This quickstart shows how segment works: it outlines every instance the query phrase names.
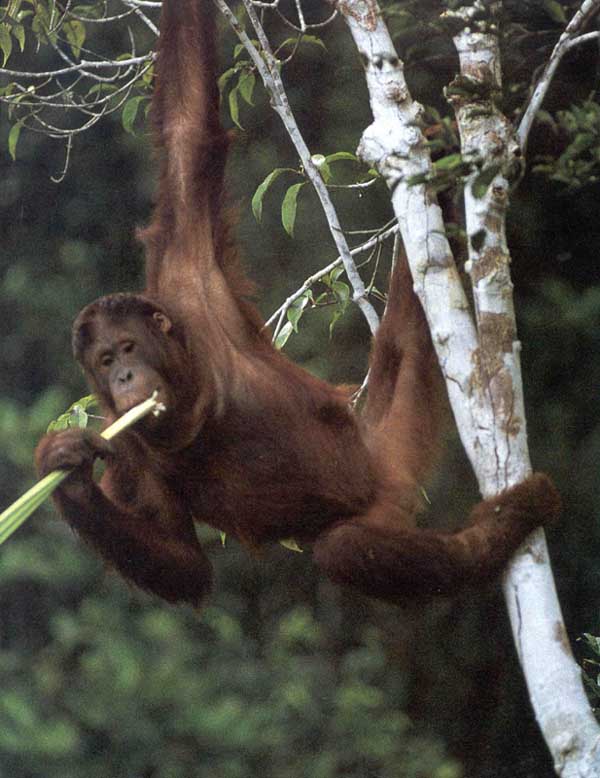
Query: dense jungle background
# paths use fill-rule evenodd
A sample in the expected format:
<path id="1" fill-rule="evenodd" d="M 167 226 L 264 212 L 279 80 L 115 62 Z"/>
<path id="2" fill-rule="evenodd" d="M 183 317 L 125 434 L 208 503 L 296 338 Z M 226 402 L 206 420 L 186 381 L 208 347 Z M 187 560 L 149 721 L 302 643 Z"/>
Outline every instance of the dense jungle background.
<path id="1" fill-rule="evenodd" d="M 498 585 L 423 607 L 395 608 L 338 590 L 318 575 L 308 554 L 276 548 L 255 559 L 230 540 L 223 547 L 217 534 L 202 531 L 217 571 L 218 587 L 203 614 L 172 608 L 117 581 L 46 506 L 0 549 L 0 778 L 406 778 L 550 778 L 554 773 L 531 713 Z M 565 497 L 563 523 L 550 533 L 553 565 L 569 631 L 580 661 L 587 655 L 581 634 L 600 632 L 600 273 L 600 192 L 596 181 L 600 157 L 597 44 L 577 47 L 563 63 L 531 140 L 527 175 L 512 199 L 510 234 L 533 465 L 550 473 Z M 8 149 L 9 118 L 4 107 L 0 119 L 0 322 L 0 507 L 5 507 L 35 481 L 31 452 L 49 423 L 87 391 L 70 353 L 70 324 L 79 308 L 102 293 L 140 287 L 144 262 L 133 231 L 148 218 L 155 180 L 148 128 L 140 118 L 132 134 L 117 112 L 76 137 L 64 181 L 53 183 L 65 165 L 65 145 L 23 129 L 13 162 Z M 265 197 L 262 225 L 256 223 L 249 204 L 258 185 L 274 167 L 298 166 L 291 145 L 257 85 L 254 106 L 242 105 L 228 169 L 244 262 L 258 286 L 257 300 L 266 317 L 311 274 L 336 256 L 315 196 L 305 186 L 299 197 L 294 239 L 281 228 L 280 204 L 290 180 L 278 179 Z M 312 152 L 354 151 L 370 116 L 362 68 L 342 21 L 320 32 L 324 45 L 302 45 L 284 73 L 292 106 Z M 457 70 L 452 42 L 434 24 L 444 4 L 432 1 L 385 6 L 414 97 L 450 116 L 442 91 Z M 361 317 L 350 307 L 329 331 L 335 306 L 307 311 L 285 348 L 303 366 L 336 382 L 361 382 L 365 370 L 369 338 Z M 544 63 L 576 4 L 532 1 L 505 4 L 504 37 L 508 113 L 522 105 L 534 70 Z M 450 425 L 446 453 L 428 491 L 431 507 L 423 522 L 450 528 L 462 522 L 477 498 L 474 480 Z M 341 188 L 334 196 L 347 230 L 377 228 L 392 218 L 384 184 L 380 182 L 363 194 Z M 20 68 L 41 70 L 50 64 L 53 54 L 28 38 Z M 229 33 L 223 35 L 223 71 L 228 68 L 234 43 Z M 115 54 L 127 49 L 124 28 L 114 38 Z M 338 161 L 340 177 L 355 175 L 350 161 Z M 381 258 L 382 278 L 389 263 L 389 248 Z M 226 104 L 222 120 L 233 126 Z"/>

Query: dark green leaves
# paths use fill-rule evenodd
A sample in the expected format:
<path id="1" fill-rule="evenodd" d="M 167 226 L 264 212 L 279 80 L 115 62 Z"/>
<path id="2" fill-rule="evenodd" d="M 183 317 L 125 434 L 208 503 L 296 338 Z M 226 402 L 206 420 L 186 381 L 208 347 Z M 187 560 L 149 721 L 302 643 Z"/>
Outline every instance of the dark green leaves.
<path id="1" fill-rule="evenodd" d="M 254 90 L 256 83 L 256 77 L 253 66 L 248 60 L 243 60 L 227 70 L 222 74 L 218 81 L 219 90 L 223 99 L 228 87 L 233 84 L 229 90 L 227 97 L 230 116 L 235 125 L 241 129 L 243 128 L 240 122 L 240 98 L 246 104 L 250 106 L 254 106 Z"/>
<path id="2" fill-rule="evenodd" d="M 16 150 L 22 127 L 23 127 L 23 121 L 19 121 L 12 126 L 9 133 L 8 142 L 8 147 L 9 153 L 13 161 L 16 160 Z"/>
<path id="3" fill-rule="evenodd" d="M 302 176 L 303 180 L 293 184 L 288 187 L 283 198 L 281 209 L 281 222 L 286 232 L 293 238 L 298 206 L 298 197 L 301 189 L 307 182 L 303 171 L 290 168 L 277 168 L 268 174 L 258 187 L 252 199 L 252 210 L 256 220 L 260 223 L 262 219 L 264 198 L 272 185 L 282 173 L 292 174 L 297 177 Z M 343 160 L 348 160 L 354 162 L 358 162 L 356 155 L 345 151 L 339 151 L 326 156 L 319 154 L 313 155 L 311 159 L 326 184 L 334 178 L 329 164 Z M 251 85 L 243 88 L 250 89 Z"/>
<path id="4" fill-rule="evenodd" d="M 548 16 L 555 22 L 561 26 L 567 24 L 567 19 L 562 5 L 556 0 L 543 0 L 543 7 Z"/>
<path id="5" fill-rule="evenodd" d="M 86 29 L 84 24 L 79 20 L 74 19 L 65 23 L 62 29 L 70 45 L 72 52 L 75 57 L 80 57 L 81 49 L 86 39 Z"/>
<path id="6" fill-rule="evenodd" d="M 474 179 L 471 185 L 473 196 L 478 199 L 483 198 L 493 180 L 501 171 L 501 166 L 497 164 L 486 166 Z"/>
<path id="7" fill-rule="evenodd" d="M 5 66 L 12 52 L 12 37 L 10 31 L 10 26 L 6 23 L 2 23 L 0 26 L 0 49 L 2 52 L 2 66 Z"/>
<path id="8" fill-rule="evenodd" d="M 297 208 L 297 200 L 299 192 L 306 182 L 304 180 L 289 187 L 282 201 L 281 214 L 281 220 L 284 228 L 289 235 L 293 237 Z M 275 168 L 263 181 L 257 189 L 252 199 L 252 209 L 256 220 L 260 223 L 262 219 L 264 197 L 275 180 L 283 173 L 291 173 L 297 176 L 301 173 L 291 168 Z"/>
<path id="9" fill-rule="evenodd" d="M 283 348 L 292 334 L 298 332 L 299 322 L 306 311 L 310 309 L 327 307 L 332 311 L 329 326 L 330 338 L 335 325 L 345 312 L 351 298 L 351 289 L 346 281 L 341 280 L 345 270 L 341 263 L 317 280 L 313 286 L 321 284 L 326 288 L 317 295 L 312 288 L 308 289 L 289 306 L 286 312 L 287 321 L 278 332 L 274 342 L 275 347 L 279 349 Z"/>
<path id="10" fill-rule="evenodd" d="M 600 106 L 593 100 L 587 100 L 579 105 L 572 106 L 569 110 L 559 111 L 554 118 L 546 112 L 540 112 L 539 118 L 560 140 L 562 152 L 557 158 L 547 155 L 543 157 L 539 156 L 533 169 L 536 173 L 543 173 L 552 180 L 565 185 L 568 191 L 576 191 L 590 185 L 596 185 L 600 178 Z M 567 141 L 565 148 L 565 137 Z"/>
<path id="11" fill-rule="evenodd" d="M 357 163 L 358 159 L 355 154 L 344 151 L 339 151 L 326 156 L 322 155 L 313 155 L 312 159 L 314 164 L 316 165 L 324 182 L 328 184 L 334 180 L 334 175 L 330 165 L 335 162 L 343 160 L 350 161 Z"/>
<path id="12" fill-rule="evenodd" d="M 283 172 L 292 170 L 292 172 L 296 172 L 291 169 L 285 168 L 277 168 L 270 173 L 268 175 L 258 187 L 252 199 L 252 209 L 255 219 L 260 223 L 262 219 L 263 199 L 271 185 Z"/>
<path id="13" fill-rule="evenodd" d="M 139 95 L 129 99 L 125 104 L 122 113 L 122 123 L 125 130 L 131 134 L 135 134 L 134 125 L 139 112 L 139 108 L 145 101 L 149 106 L 149 97 L 143 95 Z"/>

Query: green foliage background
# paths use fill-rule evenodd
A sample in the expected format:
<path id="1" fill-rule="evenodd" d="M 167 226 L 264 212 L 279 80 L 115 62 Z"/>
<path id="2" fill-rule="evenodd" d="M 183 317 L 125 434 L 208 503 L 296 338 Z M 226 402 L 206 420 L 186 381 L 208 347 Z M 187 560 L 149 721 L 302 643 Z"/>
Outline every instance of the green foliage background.
<path id="1" fill-rule="evenodd" d="M 46 507 L 0 550 L 0 776 L 14 778 L 213 778 L 287 777 L 402 778 L 549 778 L 553 773 L 531 714 L 496 586 L 418 610 L 383 606 L 332 587 L 314 571 L 309 555 L 276 549 L 256 560 L 207 532 L 206 541 L 217 570 L 218 589 L 204 614 L 168 607 L 117 582 Z M 597 484 L 600 455 L 600 287 L 597 281 L 600 228 L 598 187 L 594 179 L 598 147 L 592 109 L 584 104 L 594 94 L 595 52 L 581 48 L 565 62 L 546 107 L 549 113 L 530 141 L 541 172 L 529 176 L 516 195 L 511 215 L 511 240 L 534 464 L 552 474 L 566 499 L 563 524 L 551 534 L 552 557 L 571 635 L 600 632 L 600 507 Z M 77 138 L 68 175 L 59 186 L 50 180 L 64 165 L 64 148 L 37 134 L 21 132 L 13 162 L 8 151 L 9 121 L 3 112 L 0 142 L 0 319 L 2 323 L 0 389 L 0 505 L 6 506 L 34 481 L 31 453 L 46 424 L 86 390 L 70 355 L 69 324 L 81 306 L 103 292 L 140 286 L 142 259 L 132 231 L 149 214 L 154 176 L 147 134 L 126 132 L 118 113 Z M 299 192 L 293 241 L 282 227 L 280 206 L 288 187 L 299 179 L 280 176 L 265 196 L 260 226 L 252 216 L 251 199 L 258 185 L 274 167 L 298 167 L 289 143 L 257 85 L 253 108 L 240 100 L 235 118 L 242 127 L 230 163 L 230 190 L 239 214 L 238 232 L 247 266 L 260 287 L 259 302 L 266 316 L 308 276 L 336 257 L 310 187 Z M 324 36 L 325 47 L 307 44 L 285 71 L 290 99 L 311 150 L 324 154 L 354 150 L 369 115 L 361 68 L 341 23 Z M 337 381 L 360 381 L 366 364 L 368 334 L 351 306 L 329 334 L 332 308 L 307 311 L 285 349 L 308 369 Z M 456 68 L 452 48 L 430 26 L 437 2 L 389 6 L 393 26 L 415 96 L 445 113 L 442 91 Z M 507 3 L 510 20 L 536 33 L 532 36 L 508 35 L 505 62 L 512 83 L 521 84 L 546 55 L 560 28 L 555 2 Z M 473 479 L 451 435 L 447 456 L 430 489 L 432 525 L 457 526 L 476 499 Z M 364 197 L 342 190 L 335 197 L 348 229 L 376 227 L 391 218 L 385 190 L 379 183 Z M 25 48 L 32 67 L 48 54 Z M 525 87 L 509 93 L 515 106 Z M 225 58 L 234 45 L 225 35 Z"/>

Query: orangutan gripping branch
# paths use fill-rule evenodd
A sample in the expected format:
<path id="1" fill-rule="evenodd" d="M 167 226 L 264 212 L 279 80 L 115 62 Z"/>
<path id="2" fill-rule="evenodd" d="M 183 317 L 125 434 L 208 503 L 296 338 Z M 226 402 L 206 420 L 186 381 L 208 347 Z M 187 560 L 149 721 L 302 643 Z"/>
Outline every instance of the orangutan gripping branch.
<path id="1" fill-rule="evenodd" d="M 70 525 L 127 579 L 169 601 L 199 604 L 211 588 L 211 567 L 197 539 L 193 522 L 205 522 L 255 547 L 289 537 L 313 546 L 315 560 L 332 579 L 388 601 L 455 591 L 460 586 L 496 576 L 521 541 L 535 526 L 555 520 L 560 500 L 548 478 L 539 474 L 474 509 L 468 528 L 454 534 L 416 529 L 414 519 L 419 503 L 419 487 L 432 461 L 439 427 L 438 372 L 426 322 L 404 261 L 399 260 L 392 274 L 387 310 L 373 345 L 368 399 L 360 417 L 349 410 L 347 393 L 305 372 L 272 347 L 256 309 L 245 299 L 250 287 L 237 265 L 223 214 L 222 189 L 227 140 L 220 123 L 215 58 L 215 26 L 211 3 L 200 0 L 164 0 L 153 114 L 162 166 L 158 200 L 150 226 L 142 233 L 147 259 L 147 286 L 143 294 L 113 294 L 95 301 L 79 314 L 73 328 L 73 348 L 109 423 L 155 391 L 168 410 L 158 418 L 149 417 L 110 444 L 93 431 L 74 429 L 45 436 L 36 452 L 41 475 L 58 468 L 76 468 L 56 493 L 56 504 Z M 92 478 L 94 458 L 105 457 L 108 466 L 99 485 Z"/>

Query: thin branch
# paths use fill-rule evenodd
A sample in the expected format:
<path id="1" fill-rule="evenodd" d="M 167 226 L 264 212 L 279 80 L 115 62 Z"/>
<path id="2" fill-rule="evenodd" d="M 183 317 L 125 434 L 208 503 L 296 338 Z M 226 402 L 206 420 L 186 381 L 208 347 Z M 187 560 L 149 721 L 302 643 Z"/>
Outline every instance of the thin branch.
<path id="1" fill-rule="evenodd" d="M 17 71 L 4 68 L 0 68 L 0 75 L 5 75 L 26 78 L 53 78 L 58 76 L 90 69 L 102 69 L 115 68 L 122 70 L 131 66 L 148 62 L 149 61 L 155 61 L 157 55 L 153 52 L 149 52 L 148 54 L 137 57 L 128 58 L 127 60 L 118 60 L 96 61 L 82 60 L 77 64 L 65 68 L 39 72 Z"/>
<path id="2" fill-rule="evenodd" d="M 57 176 L 51 176 L 52 182 L 58 184 L 63 182 L 66 176 L 67 172 L 69 168 L 70 161 L 73 142 L 73 134 L 70 134 L 67 139 L 66 142 L 65 160 L 62 172 Z"/>
<path id="3" fill-rule="evenodd" d="M 295 24 L 283 14 L 279 8 L 276 9 L 277 14 L 285 24 L 295 31 L 299 33 L 321 28 L 323 28 L 328 25 L 337 17 L 338 13 L 337 8 L 333 10 L 333 11 L 327 18 L 320 22 L 305 23 L 304 29 Z"/>
<path id="4" fill-rule="evenodd" d="M 122 0 L 125 5 L 129 5 L 133 7 L 139 7 L 162 8 L 162 2 L 155 2 L 152 0 Z"/>
<path id="5" fill-rule="evenodd" d="M 135 8 L 134 12 L 153 33 L 157 36 L 159 35 L 159 29 L 157 25 L 153 22 L 149 18 L 140 8 Z"/>
<path id="6" fill-rule="evenodd" d="M 366 189 L 370 187 L 378 181 L 379 179 L 376 177 L 364 182 L 359 182 L 351 184 L 327 184 L 328 189 Z"/>
<path id="7" fill-rule="evenodd" d="M 342 264 L 342 259 L 339 255 L 335 260 L 306 279 L 302 285 L 292 294 L 283 303 L 271 316 L 265 323 L 264 327 L 270 327 L 277 318 L 279 322 L 274 333 L 274 338 L 280 328 L 284 315 L 294 302 L 304 295 L 313 285 L 337 267 Z M 380 245 L 391 236 L 397 234 L 399 229 L 398 225 L 394 224 L 393 226 L 381 232 L 369 240 L 349 251 L 353 257 L 372 249 Z"/>
<path id="8" fill-rule="evenodd" d="M 262 52 L 258 51 L 233 13 L 224 0 L 214 0 L 215 4 L 224 15 L 246 49 L 258 71 L 271 98 L 272 106 L 280 117 L 292 141 L 301 160 L 305 172 L 317 193 L 326 216 L 329 229 L 343 262 L 348 280 L 353 290 L 353 300 L 358 306 L 365 317 L 372 333 L 376 331 L 380 320 L 368 298 L 364 284 L 356 268 L 335 209 L 326 186 L 317 168 L 312 160 L 312 156 L 304 140 L 288 102 L 286 93 L 279 71 L 280 64 L 273 54 L 263 28 L 256 14 L 251 0 L 242 0 L 261 46 Z"/>
<path id="9" fill-rule="evenodd" d="M 574 46 L 598 38 L 598 33 L 591 33 L 577 37 L 578 34 L 600 9 L 600 0 L 584 0 L 579 10 L 572 18 L 556 45 L 537 85 L 520 123 L 517 134 L 522 151 L 525 152 L 530 131 L 537 113 L 541 107 L 554 76 L 565 54 Z"/>

